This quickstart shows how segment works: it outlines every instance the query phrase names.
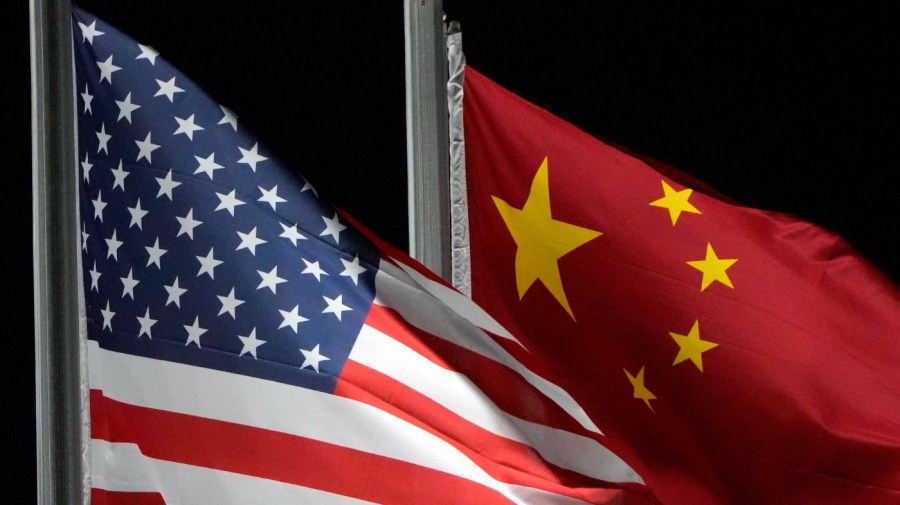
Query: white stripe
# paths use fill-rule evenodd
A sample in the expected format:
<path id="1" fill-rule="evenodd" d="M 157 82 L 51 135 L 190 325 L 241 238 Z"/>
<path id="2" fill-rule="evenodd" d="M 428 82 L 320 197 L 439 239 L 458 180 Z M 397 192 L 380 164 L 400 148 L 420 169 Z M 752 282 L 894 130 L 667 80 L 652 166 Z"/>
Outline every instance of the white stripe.
<path id="1" fill-rule="evenodd" d="M 272 480 L 156 459 L 144 456 L 135 444 L 115 443 L 93 439 L 91 443 L 91 468 L 95 471 L 91 477 L 91 487 L 109 491 L 132 492 L 160 492 L 167 505 L 268 505 L 310 503 L 325 505 L 366 504 L 370 502 L 319 490 Z"/>
<path id="2" fill-rule="evenodd" d="M 350 355 L 350 359 L 386 375 L 406 385 L 431 399 L 470 422 L 496 435 L 531 446 L 546 460 L 556 465 L 591 477 L 610 482 L 642 482 L 639 476 L 620 458 L 595 440 L 573 433 L 520 419 L 502 411 L 466 376 L 439 366 L 393 338 L 374 328 L 364 326 Z"/>
<path id="3" fill-rule="evenodd" d="M 530 503 L 521 496 L 538 494 L 545 503 L 583 503 L 554 493 L 502 483 L 494 479 L 455 447 L 426 431 L 368 404 L 295 386 L 183 364 L 137 357 L 102 349 L 92 340 L 89 349 L 91 387 L 102 390 L 107 397 L 129 404 L 252 426 L 303 437 L 383 456 L 452 474 L 496 490 L 514 503 Z"/>
<path id="4" fill-rule="evenodd" d="M 481 307 L 465 295 L 443 284 L 433 281 L 416 270 L 396 258 L 392 258 L 401 269 L 419 286 L 476 326 L 503 338 L 508 339 L 524 347 L 515 337 Z"/>
<path id="5" fill-rule="evenodd" d="M 504 365 L 519 374 L 530 384 L 558 405 L 587 430 L 600 434 L 603 434 L 582 408 L 565 390 L 534 373 L 518 361 L 491 338 L 467 319 L 465 313 L 451 312 L 445 304 L 433 297 L 422 296 L 423 288 L 401 269 L 386 261 L 381 261 L 379 270 L 376 276 L 376 298 L 374 302 L 396 310 L 408 322 L 433 335 L 454 343 Z"/>

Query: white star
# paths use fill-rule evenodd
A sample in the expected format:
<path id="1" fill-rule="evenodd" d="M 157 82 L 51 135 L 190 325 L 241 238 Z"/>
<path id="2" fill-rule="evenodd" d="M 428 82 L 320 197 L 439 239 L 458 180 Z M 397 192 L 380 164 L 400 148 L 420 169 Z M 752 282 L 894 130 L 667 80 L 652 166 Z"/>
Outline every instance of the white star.
<path id="1" fill-rule="evenodd" d="M 193 219 L 193 209 L 191 208 L 188 212 L 185 217 L 181 217 L 175 216 L 180 225 L 179 231 L 176 236 L 177 237 L 186 234 L 193 240 L 193 230 L 203 222 Z"/>
<path id="2" fill-rule="evenodd" d="M 184 90 L 174 84 L 176 78 L 172 77 L 169 81 L 164 81 L 157 79 L 155 80 L 159 86 L 159 90 L 155 93 L 154 97 L 159 96 L 166 96 L 170 100 L 170 104 L 174 102 L 174 97 L 175 93 L 185 92 Z"/>
<path id="3" fill-rule="evenodd" d="M 97 152 L 104 151 L 108 154 L 108 143 L 111 137 L 112 136 L 105 132 L 105 123 L 101 123 L 101 131 L 96 133 L 98 140 L 98 148 Z"/>
<path id="4" fill-rule="evenodd" d="M 172 169 L 170 169 L 165 178 L 155 178 L 158 183 L 160 187 L 157 196 L 158 198 L 164 195 L 166 195 L 171 202 L 173 200 L 173 196 L 172 192 L 174 188 L 181 185 L 181 183 L 173 180 L 172 177 Z"/>
<path id="5" fill-rule="evenodd" d="M 296 334 L 298 330 L 298 324 L 309 320 L 299 315 L 299 305 L 296 305 L 291 311 L 279 310 L 279 311 L 283 318 L 283 321 L 278 329 L 290 326 Z"/>
<path id="6" fill-rule="evenodd" d="M 97 62 L 98 67 L 100 68 L 101 72 L 100 83 L 105 79 L 111 84 L 112 73 L 121 70 L 121 67 L 116 66 L 112 63 L 113 57 L 111 54 L 104 62 Z"/>
<path id="7" fill-rule="evenodd" d="M 350 277 L 355 285 L 358 285 L 358 280 L 359 274 L 365 273 L 366 269 L 359 264 L 359 259 L 357 255 L 352 262 L 344 260 L 343 258 L 340 259 L 343 264 L 345 268 L 339 275 L 344 276 Z"/>
<path id="8" fill-rule="evenodd" d="M 82 235 L 82 245 L 83 251 L 87 252 L 87 240 L 90 235 L 86 231 L 85 223 L 83 223 L 82 226 L 81 237 Z"/>
<path id="9" fill-rule="evenodd" d="M 129 123 L 132 123 L 131 113 L 137 109 L 141 108 L 141 106 L 131 102 L 131 93 L 129 92 L 124 101 L 115 101 L 120 110 L 117 120 L 118 121 L 123 118 L 127 119 Z"/>
<path id="10" fill-rule="evenodd" d="M 144 316 L 137 317 L 140 327 L 138 338 L 145 334 L 152 339 L 151 330 L 152 326 L 156 324 L 157 320 L 150 318 L 149 310 L 149 306 L 148 306 Z"/>
<path id="11" fill-rule="evenodd" d="M 269 272 L 257 271 L 262 280 L 258 286 L 257 290 L 267 287 L 271 290 L 273 294 L 277 294 L 276 289 L 277 285 L 281 283 L 287 282 L 287 280 L 277 276 L 277 265 Z"/>
<path id="12" fill-rule="evenodd" d="M 218 266 L 223 263 L 223 261 L 215 259 L 213 249 L 211 246 L 209 253 L 206 257 L 196 256 L 201 265 L 200 269 L 197 275 L 198 277 L 205 273 L 207 273 L 211 279 L 214 279 L 214 268 Z"/>
<path id="13" fill-rule="evenodd" d="M 301 189 L 301 192 L 310 191 L 312 192 L 314 196 L 318 197 L 317 191 L 315 189 L 308 181 L 304 180 L 304 184 Z"/>
<path id="14" fill-rule="evenodd" d="M 180 288 L 178 278 L 177 275 L 172 285 L 163 285 L 168 294 L 168 298 L 165 305 L 167 306 L 171 303 L 175 303 L 176 307 L 180 308 L 180 298 L 188 289 Z"/>
<path id="15" fill-rule="evenodd" d="M 88 160 L 88 155 L 85 151 L 85 159 L 81 163 L 83 171 L 84 181 L 89 184 L 89 173 L 93 166 Z"/>
<path id="16" fill-rule="evenodd" d="M 287 201 L 277 195 L 277 184 L 270 189 L 271 190 L 266 190 L 259 186 L 260 191 L 262 192 L 263 196 L 258 199 L 258 201 L 265 202 L 270 204 L 273 210 L 276 210 L 277 203 L 282 203 Z"/>
<path id="17" fill-rule="evenodd" d="M 199 326 L 199 318 L 200 317 L 196 316 L 193 325 L 183 325 L 188 334 L 186 346 L 193 342 L 200 348 L 200 336 L 207 332 L 208 330 Z"/>
<path id="18" fill-rule="evenodd" d="M 139 152 L 137 156 L 136 161 L 140 161 L 141 158 L 147 158 L 148 163 L 152 163 L 151 156 L 152 152 L 160 147 L 161 145 L 153 144 L 151 140 L 151 136 L 152 132 L 148 132 L 148 133 L 144 141 L 135 141 L 139 148 Z"/>
<path id="19" fill-rule="evenodd" d="M 108 239 L 103 239 L 106 241 L 108 248 L 108 253 L 107 258 L 112 257 L 118 262 L 117 254 L 118 248 L 122 245 L 122 241 L 117 240 L 117 230 L 114 229 L 112 237 Z"/>
<path id="20" fill-rule="evenodd" d="M 227 312 L 231 315 L 233 319 L 236 319 L 236 315 L 235 310 L 238 306 L 244 303 L 244 301 L 235 298 L 234 293 L 235 291 L 233 287 L 230 293 L 226 296 L 222 296 L 216 295 L 222 305 L 218 315 L 221 315 Z"/>
<path id="21" fill-rule="evenodd" d="M 156 264 L 156 266 L 161 270 L 161 256 L 168 252 L 168 251 L 159 247 L 159 238 L 157 237 L 153 246 L 149 247 L 145 246 L 146 251 L 148 252 L 149 256 L 146 266 L 148 267 L 152 264 Z"/>
<path id="22" fill-rule="evenodd" d="M 306 268 L 300 274 L 310 274 L 314 275 L 317 281 L 321 281 L 321 275 L 330 275 L 323 270 L 320 266 L 318 261 L 312 262 L 307 261 L 305 258 L 301 258 L 304 263 L 306 264 Z"/>
<path id="23" fill-rule="evenodd" d="M 129 227 L 130 228 L 136 225 L 140 229 L 142 230 L 142 220 L 144 216 L 149 212 L 141 208 L 140 199 L 138 197 L 135 207 L 128 207 L 128 210 L 131 216 L 131 221 Z"/>
<path id="24" fill-rule="evenodd" d="M 251 253 L 255 256 L 255 250 L 256 246 L 268 242 L 264 240 L 257 238 L 256 233 L 256 226 L 247 234 L 241 232 L 237 232 L 241 239 L 241 242 L 235 250 L 245 249 L 243 248 L 249 249 Z"/>
<path id="25" fill-rule="evenodd" d="M 108 328 L 112 331 L 111 325 L 111 321 L 116 312 L 111 311 L 109 301 L 108 299 L 105 309 L 100 309 L 103 317 L 103 325 L 102 329 Z"/>
<path id="26" fill-rule="evenodd" d="M 319 362 L 330 360 L 330 358 L 320 354 L 318 343 L 313 349 L 309 350 L 300 349 L 300 351 L 304 357 L 304 361 L 300 368 L 302 369 L 308 366 L 312 367 L 319 374 Z"/>
<path id="27" fill-rule="evenodd" d="M 235 113 L 225 106 L 219 105 L 219 106 L 223 113 L 223 116 L 217 124 L 229 124 L 233 127 L 234 131 L 237 131 L 237 121 L 238 117 Z"/>
<path id="28" fill-rule="evenodd" d="M 89 272 L 91 277 L 91 290 L 99 292 L 99 288 L 98 283 L 100 276 L 101 278 L 102 273 L 97 270 L 96 265 L 96 260 L 95 260 L 92 268 Z"/>
<path id="29" fill-rule="evenodd" d="M 212 152 L 206 159 L 199 156 L 194 156 L 198 163 L 198 167 L 193 174 L 206 173 L 212 181 L 213 177 L 213 173 L 215 170 L 224 168 L 223 166 L 215 162 L 214 158 L 216 153 Z"/>
<path id="30" fill-rule="evenodd" d="M 125 179 L 130 173 L 124 170 L 122 164 L 122 160 L 119 161 L 118 168 L 112 169 L 111 170 L 114 176 L 114 180 L 112 189 L 114 189 L 118 186 L 125 192 L 124 183 Z"/>
<path id="31" fill-rule="evenodd" d="M 336 298 L 332 299 L 326 296 L 323 296 L 328 306 L 322 312 L 323 314 L 328 313 L 332 313 L 336 316 L 339 321 L 342 319 L 342 312 L 347 311 L 351 311 L 351 308 L 343 304 L 342 299 L 342 295 L 338 295 Z"/>
<path id="32" fill-rule="evenodd" d="M 335 213 L 334 217 L 330 219 L 324 216 L 322 218 L 326 224 L 326 228 L 318 236 L 324 236 L 329 235 L 333 236 L 336 243 L 339 243 L 339 236 L 340 232 L 346 229 L 346 226 L 340 223 L 337 213 Z"/>
<path id="33" fill-rule="evenodd" d="M 224 209 L 228 211 L 233 217 L 234 215 L 235 207 L 242 204 L 246 203 L 238 199 L 235 196 L 236 191 L 233 190 L 227 195 L 216 193 L 220 201 L 220 203 L 215 210 L 216 211 Z"/>
<path id="34" fill-rule="evenodd" d="M 78 25 L 81 30 L 83 38 L 83 42 L 87 41 L 91 44 L 93 44 L 93 38 L 96 36 L 100 36 L 105 34 L 105 32 L 102 32 L 96 29 L 96 20 L 89 25 L 85 25 L 84 23 L 78 22 Z"/>
<path id="35" fill-rule="evenodd" d="M 306 240 L 306 237 L 299 233 L 295 225 L 289 227 L 283 223 L 279 223 L 283 229 L 283 233 L 278 236 L 289 239 L 295 247 L 297 244 L 297 240 Z"/>
<path id="36" fill-rule="evenodd" d="M 91 201 L 94 208 L 94 215 L 95 219 L 99 219 L 103 223 L 103 211 L 107 204 L 106 202 L 102 201 L 102 191 L 98 190 L 98 195 L 96 199 Z"/>
<path id="37" fill-rule="evenodd" d="M 152 64 L 150 65 L 155 65 L 155 59 L 159 54 L 154 48 L 142 44 L 138 44 L 141 51 L 141 54 L 134 59 L 146 59 Z"/>
<path id="38" fill-rule="evenodd" d="M 238 147 L 242 155 L 242 156 L 238 161 L 238 163 L 244 163 L 249 165 L 254 172 L 256 171 L 256 167 L 258 162 L 264 161 L 269 159 L 258 154 L 258 143 L 255 143 L 253 147 L 249 150 Z"/>
<path id="39" fill-rule="evenodd" d="M 129 270 L 128 277 L 120 277 L 121 281 L 123 285 L 123 289 L 122 298 L 123 298 L 127 295 L 131 297 L 132 300 L 134 300 L 134 289 L 140 281 L 133 278 L 133 268 Z"/>
<path id="40" fill-rule="evenodd" d="M 84 114 L 90 113 L 92 114 L 92 105 L 93 96 L 89 92 L 88 84 L 86 83 L 84 92 L 80 94 L 84 102 Z"/>
<path id="41" fill-rule="evenodd" d="M 194 123 L 194 114 L 191 114 L 188 118 L 184 119 L 178 117 L 174 117 L 179 126 L 173 134 L 173 136 L 182 133 L 186 135 L 190 140 L 193 140 L 193 132 L 195 131 L 204 130 L 204 128 Z"/>
<path id="42" fill-rule="evenodd" d="M 257 339 L 255 327 L 254 327 L 251 332 L 248 336 L 242 336 L 238 335 L 238 338 L 242 341 L 243 345 L 240 355 L 241 356 L 249 352 L 254 358 L 257 358 L 256 349 L 261 345 L 265 343 L 265 341 Z"/>

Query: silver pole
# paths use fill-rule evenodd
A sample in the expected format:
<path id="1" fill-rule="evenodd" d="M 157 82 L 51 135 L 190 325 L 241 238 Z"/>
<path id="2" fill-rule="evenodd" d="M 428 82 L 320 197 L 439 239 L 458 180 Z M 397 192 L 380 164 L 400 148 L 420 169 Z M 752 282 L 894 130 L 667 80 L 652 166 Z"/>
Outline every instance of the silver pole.
<path id="1" fill-rule="evenodd" d="M 409 231 L 409 250 L 411 255 L 446 280 L 450 280 L 449 153 L 448 140 L 447 73 L 446 50 L 442 6 L 441 0 L 404 0 L 404 9 L 406 60 L 406 101 Z"/>
<path id="2" fill-rule="evenodd" d="M 76 213 L 77 161 L 74 124 L 74 84 L 71 5 L 68 0 L 30 0 L 31 81 L 32 85 L 32 187 L 35 355 L 37 500 L 39 504 L 78 504 L 83 498 L 81 463 L 81 418 L 78 293 L 79 289 L 77 223 Z"/>

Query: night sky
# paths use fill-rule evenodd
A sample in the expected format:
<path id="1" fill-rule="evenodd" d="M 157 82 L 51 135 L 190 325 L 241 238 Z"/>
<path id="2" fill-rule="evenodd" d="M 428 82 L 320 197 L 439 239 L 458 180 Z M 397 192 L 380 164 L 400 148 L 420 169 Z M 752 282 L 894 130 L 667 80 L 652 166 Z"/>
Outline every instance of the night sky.
<path id="1" fill-rule="evenodd" d="M 608 5 L 604 2 L 550 3 L 538 8 L 518 1 L 445 1 L 447 19 L 461 22 L 467 63 L 508 89 L 586 130 L 684 170 L 745 205 L 795 214 L 839 233 L 896 279 L 900 277 L 900 213 L 896 208 L 900 184 L 893 181 L 900 103 L 892 68 L 900 58 L 900 44 L 886 12 L 865 12 L 846 6 L 761 10 L 734 6 L 688 10 L 672 6 Z M 407 246 L 403 10 L 401 1 L 318 5 L 287 14 L 278 2 L 256 2 L 254 9 L 224 10 L 215 2 L 155 2 L 139 8 L 128 2 L 93 0 L 78 3 L 142 42 L 153 46 L 214 97 L 234 110 L 270 151 L 308 178 L 330 202 L 348 211 L 392 243 Z"/>
<path id="2" fill-rule="evenodd" d="M 900 43 L 894 15 L 843 4 L 758 10 L 744 4 L 693 9 L 672 5 L 648 6 L 641 2 L 543 2 L 539 8 L 523 1 L 445 0 L 447 18 L 461 23 L 467 63 L 513 92 L 588 131 L 683 170 L 743 204 L 797 215 L 839 233 L 891 277 L 900 282 L 900 217 L 895 154 L 900 133 L 900 88 L 894 67 L 900 62 Z M 221 103 L 231 108 L 273 155 L 297 169 L 318 189 L 320 196 L 349 212 L 385 239 L 404 249 L 407 245 L 403 2 L 297 2 L 287 11 L 284 2 L 253 2 L 238 10 L 210 0 L 137 2 L 93 0 L 77 3 L 144 44 L 150 45 Z M 19 53 L 19 74 L 27 76 L 27 60 Z M 26 362 L 34 354 L 31 345 L 19 350 Z M 28 112 L 20 107 L 16 117 L 28 122 Z M 26 162 L 14 169 L 27 175 Z M 23 157 L 29 140 L 22 138 Z"/>

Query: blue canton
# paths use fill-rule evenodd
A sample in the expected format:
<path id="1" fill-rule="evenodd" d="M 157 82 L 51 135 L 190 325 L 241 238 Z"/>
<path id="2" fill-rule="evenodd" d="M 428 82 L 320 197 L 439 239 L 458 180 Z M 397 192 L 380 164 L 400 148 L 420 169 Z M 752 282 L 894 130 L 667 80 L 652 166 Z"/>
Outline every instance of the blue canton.
<path id="1" fill-rule="evenodd" d="M 233 112 L 220 105 L 148 47 L 139 44 L 85 12 L 75 8 L 76 70 L 82 254 L 88 337 L 110 350 L 222 370 L 331 392 L 374 299 L 374 279 L 379 257 L 377 249 L 327 205 L 304 179 L 281 165 L 266 148 L 242 128 Z"/>

